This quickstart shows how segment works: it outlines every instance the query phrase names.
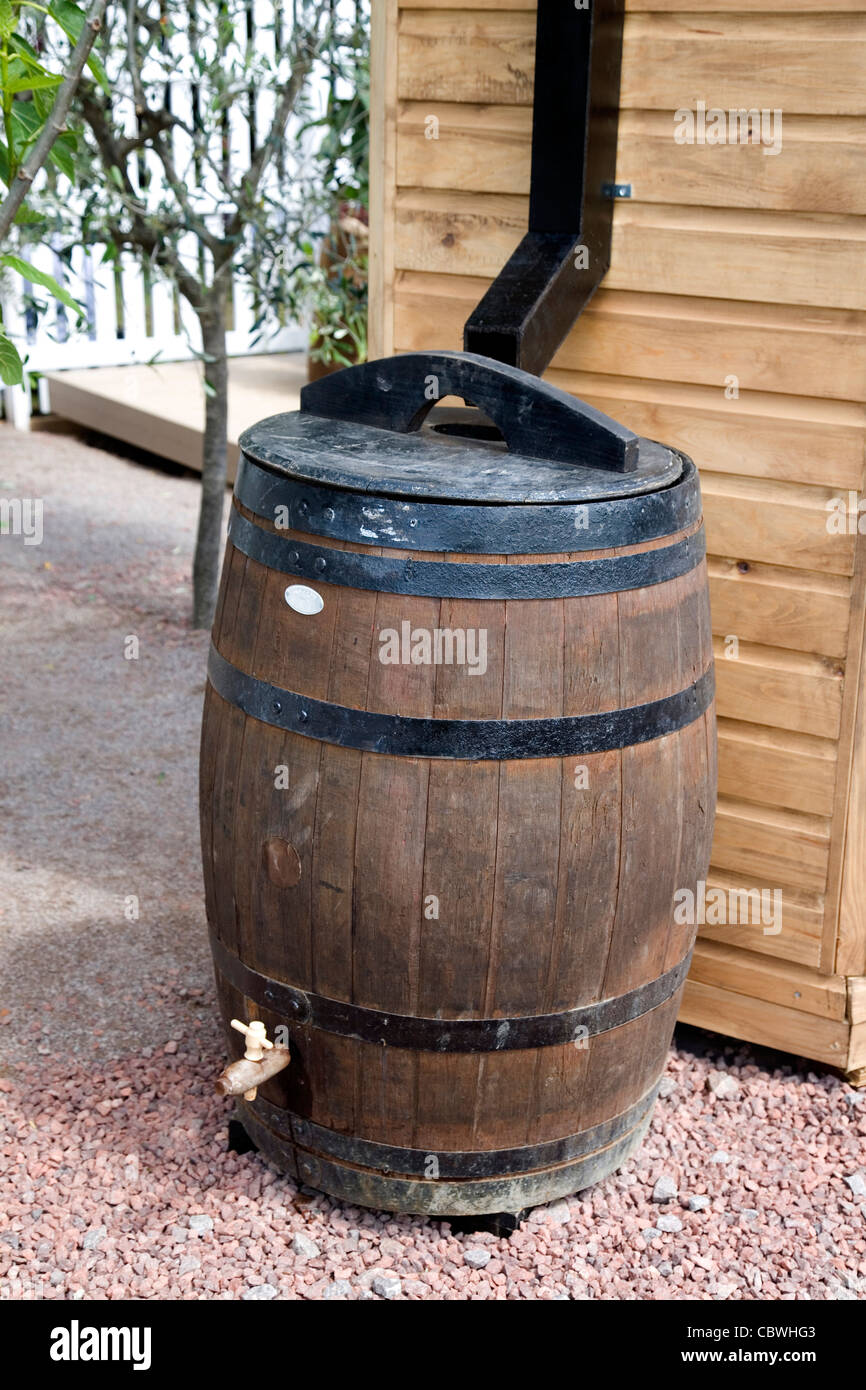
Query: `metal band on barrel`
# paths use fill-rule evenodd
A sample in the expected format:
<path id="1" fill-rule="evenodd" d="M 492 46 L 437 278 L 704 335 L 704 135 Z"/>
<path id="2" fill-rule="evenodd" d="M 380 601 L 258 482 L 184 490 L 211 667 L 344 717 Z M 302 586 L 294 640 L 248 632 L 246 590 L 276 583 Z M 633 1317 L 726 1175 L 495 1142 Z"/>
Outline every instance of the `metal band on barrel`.
<path id="1" fill-rule="evenodd" d="M 704 528 L 670 545 L 628 555 L 573 562 L 538 564 L 468 564 L 410 559 L 398 559 L 310 545 L 257 526 L 234 508 L 227 533 L 234 546 L 249 558 L 273 570 L 298 578 L 363 590 L 421 596 L 466 599 L 553 599 L 613 593 L 648 587 L 676 578 L 693 570 L 705 556 Z"/>
<path id="2" fill-rule="evenodd" d="M 657 1081 L 637 1102 L 618 1115 L 570 1136 L 518 1148 L 468 1151 L 442 1151 L 435 1148 L 413 1149 L 383 1144 L 327 1128 L 272 1104 L 259 1095 L 252 1108 L 260 1120 L 277 1135 L 311 1154 L 388 1174 L 423 1178 L 429 1176 L 431 1155 L 435 1155 L 439 1179 L 460 1181 L 508 1176 L 545 1169 L 575 1160 L 605 1147 L 629 1132 L 647 1117 L 655 1101 L 658 1089 Z"/>
<path id="3" fill-rule="evenodd" d="M 467 554 L 548 554 L 623 547 L 677 534 L 701 520 L 701 499 L 695 465 L 684 456 L 682 477 L 665 488 L 632 496 L 580 503 L 484 504 L 396 498 L 312 484 L 260 466 L 242 453 L 233 494 L 246 509 L 274 524 L 284 508 L 285 529 L 378 547 Z"/>
<path id="4" fill-rule="evenodd" d="M 544 719 L 490 720 L 464 720 L 409 717 L 355 709 L 297 694 L 260 680 L 230 664 L 212 646 L 208 664 L 209 680 L 218 694 L 252 718 L 296 734 L 345 747 L 394 756 L 480 761 L 573 756 L 632 746 L 674 733 L 700 717 L 711 704 L 714 692 L 714 672 L 711 666 L 692 685 L 663 698 L 640 705 L 593 714 Z"/>
<path id="5" fill-rule="evenodd" d="M 446 1019 L 389 1013 L 303 991 L 255 971 L 228 950 L 211 929 L 211 944 L 216 968 L 237 991 L 266 1008 L 301 1025 L 306 1024 L 326 1032 L 378 1045 L 439 1053 L 477 1053 L 532 1049 L 575 1042 L 618 1028 L 667 1002 L 679 989 L 687 975 L 692 953 L 655 979 L 626 993 L 557 1013 L 506 1018 Z"/>
<path id="6" fill-rule="evenodd" d="M 649 1124 L 650 1114 L 614 1142 L 605 1147 L 557 1166 L 508 1177 L 493 1176 L 481 1179 L 455 1180 L 394 1177 L 301 1150 L 269 1129 L 245 1102 L 240 1108 L 243 1127 L 257 1147 L 293 1177 L 350 1204 L 398 1212 L 415 1213 L 433 1217 L 477 1216 L 481 1214 L 516 1214 L 591 1186 L 610 1175 L 637 1150 Z"/>

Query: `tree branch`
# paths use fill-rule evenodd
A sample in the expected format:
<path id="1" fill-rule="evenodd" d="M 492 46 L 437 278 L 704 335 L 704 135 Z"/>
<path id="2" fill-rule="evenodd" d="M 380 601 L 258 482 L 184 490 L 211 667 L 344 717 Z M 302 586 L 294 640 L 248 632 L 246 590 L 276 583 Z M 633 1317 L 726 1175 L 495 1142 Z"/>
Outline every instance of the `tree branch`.
<path id="1" fill-rule="evenodd" d="M 30 154 L 18 171 L 0 207 L 0 243 L 6 237 L 36 175 L 45 163 L 58 136 L 63 132 L 71 104 L 97 35 L 101 28 L 107 0 L 94 0 L 74 48 L 50 113 Z"/>
<path id="2" fill-rule="evenodd" d="M 241 180 L 237 198 L 237 206 L 226 228 L 226 241 L 235 242 L 242 233 L 249 209 L 254 203 L 262 180 L 283 136 L 287 122 L 304 87 L 320 48 L 322 20 L 331 12 L 327 0 L 316 9 L 315 17 L 297 44 L 297 57 L 288 80 L 277 92 L 276 108 L 266 137 L 254 153 L 248 170 Z"/>

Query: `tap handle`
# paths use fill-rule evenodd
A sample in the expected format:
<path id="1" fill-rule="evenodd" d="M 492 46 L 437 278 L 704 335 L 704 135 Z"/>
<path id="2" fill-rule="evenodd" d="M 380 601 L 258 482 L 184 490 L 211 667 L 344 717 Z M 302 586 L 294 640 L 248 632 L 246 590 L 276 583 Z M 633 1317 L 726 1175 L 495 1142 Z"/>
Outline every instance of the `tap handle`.
<path id="1" fill-rule="evenodd" d="M 254 1020 L 248 1025 L 237 1019 L 231 1019 L 231 1027 L 237 1031 L 245 1035 L 248 1041 L 247 1056 L 256 1049 L 272 1049 L 275 1044 L 266 1037 L 266 1026 L 260 1020 Z M 254 1061 L 260 1059 L 253 1056 Z"/>

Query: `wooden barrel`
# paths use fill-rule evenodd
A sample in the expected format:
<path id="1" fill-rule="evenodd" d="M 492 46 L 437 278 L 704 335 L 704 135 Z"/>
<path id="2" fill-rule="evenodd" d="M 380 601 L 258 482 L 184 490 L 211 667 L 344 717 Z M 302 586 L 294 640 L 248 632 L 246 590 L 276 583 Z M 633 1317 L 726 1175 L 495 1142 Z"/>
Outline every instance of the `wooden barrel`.
<path id="1" fill-rule="evenodd" d="M 244 435 L 210 660 L 202 739 L 201 792 L 204 869 L 216 977 L 224 1017 L 261 1018 L 270 1030 L 287 1029 L 292 1063 L 239 1109 L 243 1125 L 264 1154 L 299 1181 L 367 1207 L 442 1215 L 513 1212 L 583 1188 L 609 1174 L 636 1150 L 648 1125 L 696 933 L 677 891 L 696 888 L 708 865 L 716 788 L 712 655 L 699 483 L 686 457 L 633 435 L 565 394 L 488 360 L 438 352 L 354 367 L 305 389 L 301 411 L 267 420 Z M 461 394 L 498 422 L 505 444 L 472 412 L 421 421 L 436 397 Z M 227 1027 L 232 1055 L 244 1045 Z"/>

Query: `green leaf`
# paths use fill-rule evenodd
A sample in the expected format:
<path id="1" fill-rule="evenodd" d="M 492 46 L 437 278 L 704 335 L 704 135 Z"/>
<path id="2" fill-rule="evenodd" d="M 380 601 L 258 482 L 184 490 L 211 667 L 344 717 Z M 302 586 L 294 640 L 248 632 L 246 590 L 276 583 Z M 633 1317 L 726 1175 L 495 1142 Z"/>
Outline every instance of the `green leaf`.
<path id="1" fill-rule="evenodd" d="M 55 0 L 47 6 L 50 15 L 63 30 L 73 43 L 77 41 L 86 18 L 84 11 L 70 0 Z M 110 87 L 104 67 L 92 48 L 87 65 L 105 92 L 110 95 Z"/>
<path id="2" fill-rule="evenodd" d="M 6 385 L 17 385 L 23 383 L 23 366 L 20 356 L 9 338 L 0 333 L 0 379 Z"/>
<path id="3" fill-rule="evenodd" d="M 13 95 L 19 92 L 59 87 L 63 80 L 61 75 L 46 74 L 39 76 L 26 73 L 20 77 L 7 82 L 4 88 L 5 91 Z"/>
<path id="4" fill-rule="evenodd" d="M 77 144 L 76 137 L 69 132 L 63 132 L 56 140 L 50 152 L 50 159 L 70 181 L 74 180 L 75 172 L 74 155 Z"/>
<path id="5" fill-rule="evenodd" d="M 25 260 L 15 255 L 3 253 L 0 257 L 0 267 L 5 267 L 15 271 L 25 279 L 32 283 L 48 289 L 53 296 L 67 306 L 78 313 L 82 312 L 82 308 L 67 290 L 52 276 L 40 270 Z"/>
<path id="6" fill-rule="evenodd" d="M 16 21 L 12 5 L 9 0 L 0 0 L 0 38 L 8 38 L 13 32 L 16 26 Z"/>
<path id="7" fill-rule="evenodd" d="M 35 50 L 21 34 L 12 34 L 9 38 L 9 48 L 36 71 L 44 71 Z"/>
<path id="8" fill-rule="evenodd" d="M 19 209 L 14 219 L 14 225 L 28 225 L 33 226 L 45 223 L 45 215 L 23 205 Z"/>

